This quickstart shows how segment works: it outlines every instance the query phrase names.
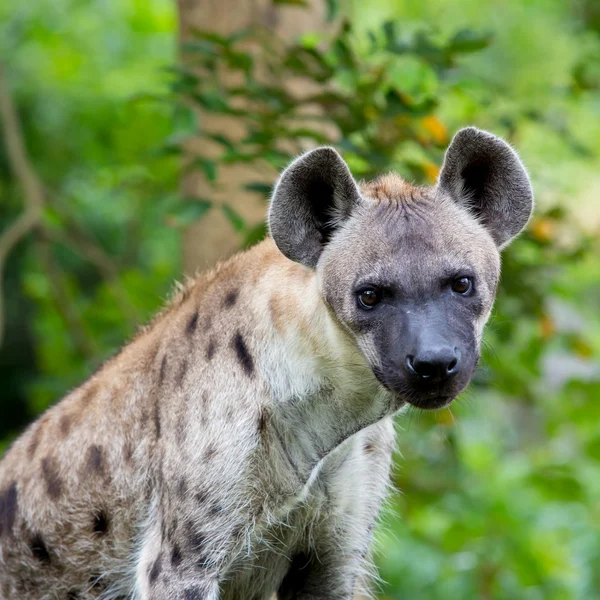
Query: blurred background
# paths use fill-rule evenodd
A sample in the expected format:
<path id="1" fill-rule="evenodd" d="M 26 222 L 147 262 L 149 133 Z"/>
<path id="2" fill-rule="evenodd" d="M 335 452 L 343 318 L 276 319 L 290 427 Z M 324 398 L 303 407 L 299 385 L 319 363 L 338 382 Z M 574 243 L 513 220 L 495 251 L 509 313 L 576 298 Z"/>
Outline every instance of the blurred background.
<path id="1" fill-rule="evenodd" d="M 452 133 L 471 123 L 505 137 L 517 148 L 533 179 L 538 207 L 527 231 L 505 252 L 502 284 L 486 338 L 485 356 L 474 384 L 451 408 L 434 414 L 410 412 L 398 420 L 398 459 L 393 479 L 396 486 L 378 534 L 379 598 L 414 600 L 458 598 L 586 599 L 600 596 L 600 4 L 595 0 L 382 0 L 359 1 L 245 0 L 4 0 L 0 5 L 0 315 L 0 453 L 31 419 L 92 372 L 162 305 L 174 282 L 263 237 L 265 202 L 277 173 L 294 154 L 324 142 L 338 146 L 359 179 L 392 169 L 415 182 L 432 184 Z"/>

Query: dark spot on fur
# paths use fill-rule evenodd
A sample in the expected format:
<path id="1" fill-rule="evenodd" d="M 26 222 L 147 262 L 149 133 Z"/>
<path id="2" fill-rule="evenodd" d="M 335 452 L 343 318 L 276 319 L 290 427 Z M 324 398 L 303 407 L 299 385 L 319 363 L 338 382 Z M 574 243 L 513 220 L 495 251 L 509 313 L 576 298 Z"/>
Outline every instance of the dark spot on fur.
<path id="1" fill-rule="evenodd" d="M 368 453 L 373 453 L 376 449 L 375 445 L 372 443 L 368 442 L 366 443 L 365 443 L 363 447 L 365 452 Z"/>
<path id="2" fill-rule="evenodd" d="M 131 463 L 133 456 L 133 450 L 132 445 L 129 441 L 125 441 L 123 445 L 123 451 L 122 449 L 124 459 L 127 463 Z"/>
<path id="3" fill-rule="evenodd" d="M 161 545 L 163 545 L 167 536 L 167 527 L 165 519 L 162 519 L 160 524 L 161 536 Z"/>
<path id="4" fill-rule="evenodd" d="M 258 431 L 261 436 L 265 434 L 267 426 L 268 420 L 268 413 L 266 409 L 262 409 L 259 416 L 258 423 Z"/>
<path id="5" fill-rule="evenodd" d="M 177 441 L 180 446 L 183 446 L 185 442 L 186 424 L 186 416 L 181 413 L 177 419 L 175 432 Z"/>
<path id="6" fill-rule="evenodd" d="M 210 559 L 206 556 L 205 555 L 201 555 L 196 559 L 195 564 L 198 569 L 205 569 L 210 567 L 211 565 Z"/>
<path id="7" fill-rule="evenodd" d="M 166 354 L 165 354 L 162 359 L 159 374 L 159 383 L 162 384 L 164 380 L 166 373 L 167 362 L 167 358 Z"/>
<path id="8" fill-rule="evenodd" d="M 62 492 L 63 484 L 57 470 L 55 460 L 50 457 L 45 457 L 42 461 L 41 465 L 42 467 L 42 472 L 46 485 L 47 492 L 50 497 L 55 500 L 59 498 Z"/>
<path id="9" fill-rule="evenodd" d="M 175 544 L 172 549 L 171 556 L 171 565 L 175 568 L 176 568 L 181 564 L 182 560 L 182 553 L 180 547 L 176 544 Z"/>
<path id="10" fill-rule="evenodd" d="M 217 451 L 215 445 L 211 443 L 207 447 L 204 452 L 204 460 L 207 461 L 213 458 Z"/>
<path id="11" fill-rule="evenodd" d="M 179 499 L 183 499 L 186 495 L 188 490 L 188 485 L 186 480 L 182 477 L 179 481 L 177 487 L 177 495 Z"/>
<path id="12" fill-rule="evenodd" d="M 196 531 L 196 526 L 191 522 L 187 522 L 187 535 L 188 543 L 192 552 L 199 552 L 203 550 L 206 540 L 205 536 L 201 533 Z"/>
<path id="13" fill-rule="evenodd" d="M 160 350 L 160 342 L 155 344 L 154 345 L 148 356 L 149 358 L 148 364 L 150 369 L 152 369 L 157 358 L 158 354 Z"/>
<path id="14" fill-rule="evenodd" d="M 199 589 L 195 587 L 193 588 L 188 588 L 184 590 L 183 595 L 183 599 L 186 600 L 203 600 L 203 598 Z"/>
<path id="15" fill-rule="evenodd" d="M 220 514 L 224 511 L 224 507 L 219 503 L 215 503 L 210 509 L 210 512 L 211 516 L 215 516 Z"/>
<path id="16" fill-rule="evenodd" d="M 156 437 L 159 438 L 161 437 L 161 426 L 160 409 L 159 398 L 157 394 L 156 396 L 154 404 L 153 417 L 155 428 Z"/>
<path id="17" fill-rule="evenodd" d="M 177 530 L 178 523 L 177 518 L 173 518 L 169 526 L 167 533 L 167 538 L 171 541 L 173 540 Z"/>
<path id="18" fill-rule="evenodd" d="M 196 527 L 192 521 L 188 521 L 186 524 L 187 538 L 190 549 L 191 552 L 196 555 L 195 563 L 197 568 L 204 569 L 210 566 L 210 561 L 205 554 L 206 550 L 206 536 L 202 533 L 196 530 Z"/>
<path id="19" fill-rule="evenodd" d="M 189 336 L 193 335 L 197 328 L 199 315 L 198 316 L 198 311 L 196 311 L 191 318 L 188 323 L 186 327 L 186 334 Z"/>
<path id="20" fill-rule="evenodd" d="M 177 385 L 181 387 L 183 384 L 184 379 L 188 369 L 189 364 L 187 358 L 185 358 L 181 363 L 180 368 L 178 372 L 176 381 Z"/>
<path id="21" fill-rule="evenodd" d="M 148 576 L 150 584 L 153 585 L 158 578 L 162 570 L 162 565 L 161 556 L 159 555 L 153 564 L 149 572 Z"/>
<path id="22" fill-rule="evenodd" d="M 36 427 L 32 434 L 30 441 L 28 445 L 27 453 L 30 460 L 34 457 L 36 450 L 39 444 L 42 432 L 41 422 Z"/>
<path id="23" fill-rule="evenodd" d="M 223 307 L 226 308 L 230 308 L 234 306 L 238 298 L 239 292 L 238 290 L 232 290 L 226 295 L 223 303 Z"/>
<path id="24" fill-rule="evenodd" d="M 101 575 L 103 574 L 95 573 L 90 576 L 90 577 L 88 582 L 92 589 L 100 591 L 107 588 L 109 582 Z"/>
<path id="25" fill-rule="evenodd" d="M 103 473 L 103 462 L 102 447 L 95 444 L 89 446 L 87 453 L 87 457 L 85 467 L 85 474 L 99 474 Z"/>
<path id="26" fill-rule="evenodd" d="M 88 384 L 86 388 L 83 390 L 82 401 L 84 404 L 88 404 L 93 398 L 96 395 L 98 387 L 97 382 L 92 384 Z"/>
<path id="27" fill-rule="evenodd" d="M 234 335 L 233 344 L 238 360 L 247 376 L 251 376 L 254 371 L 254 362 L 250 354 L 243 337 L 239 331 Z"/>
<path id="28" fill-rule="evenodd" d="M 59 422 L 60 431 L 62 436 L 67 437 L 70 432 L 72 421 L 70 416 L 66 414 L 63 414 Z"/>
<path id="29" fill-rule="evenodd" d="M 100 510 L 94 515 L 93 522 L 93 529 L 94 533 L 101 535 L 105 535 L 108 531 L 109 527 L 109 520 L 107 515 L 104 510 Z"/>
<path id="30" fill-rule="evenodd" d="M 198 504 L 204 504 L 207 500 L 208 499 L 208 495 L 206 491 L 202 490 L 195 494 L 195 498 Z"/>
<path id="31" fill-rule="evenodd" d="M 18 507 L 17 492 L 16 482 L 13 482 L 5 491 L 0 494 L 0 535 L 4 534 L 11 535 Z"/>
<path id="32" fill-rule="evenodd" d="M 212 338 L 209 342 L 207 349 L 206 356 L 207 360 L 210 361 L 214 356 L 216 348 L 216 344 Z"/>
<path id="33" fill-rule="evenodd" d="M 35 558 L 39 561 L 44 564 L 50 564 L 51 560 L 50 554 L 47 547 L 45 541 L 39 533 L 33 536 L 30 542 L 30 547 L 33 554 Z"/>

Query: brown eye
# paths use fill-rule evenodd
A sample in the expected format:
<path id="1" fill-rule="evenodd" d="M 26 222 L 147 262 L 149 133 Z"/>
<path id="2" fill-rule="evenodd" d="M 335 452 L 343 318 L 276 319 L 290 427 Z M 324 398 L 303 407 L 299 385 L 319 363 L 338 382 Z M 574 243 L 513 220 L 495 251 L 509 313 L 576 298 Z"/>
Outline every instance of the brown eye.
<path id="1" fill-rule="evenodd" d="M 381 301 L 381 294 L 377 289 L 373 288 L 368 288 L 358 293 L 358 299 L 359 305 L 363 308 L 367 309 L 371 309 Z"/>
<path id="2" fill-rule="evenodd" d="M 471 278 L 465 277 L 455 279 L 452 286 L 452 290 L 457 293 L 463 295 L 467 294 L 471 291 L 473 287 Z"/>

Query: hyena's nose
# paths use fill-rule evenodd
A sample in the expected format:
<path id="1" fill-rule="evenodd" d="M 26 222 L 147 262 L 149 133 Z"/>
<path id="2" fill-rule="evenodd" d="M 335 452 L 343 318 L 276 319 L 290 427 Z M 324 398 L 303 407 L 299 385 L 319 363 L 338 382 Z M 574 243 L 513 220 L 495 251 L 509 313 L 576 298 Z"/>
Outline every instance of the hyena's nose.
<path id="1" fill-rule="evenodd" d="M 406 358 L 406 364 L 408 372 L 414 376 L 418 376 L 421 380 L 438 381 L 447 379 L 457 374 L 460 368 L 460 352 L 457 347 L 445 346 L 441 346 L 433 348 L 429 348 L 420 352 L 415 355 L 408 355 Z"/>

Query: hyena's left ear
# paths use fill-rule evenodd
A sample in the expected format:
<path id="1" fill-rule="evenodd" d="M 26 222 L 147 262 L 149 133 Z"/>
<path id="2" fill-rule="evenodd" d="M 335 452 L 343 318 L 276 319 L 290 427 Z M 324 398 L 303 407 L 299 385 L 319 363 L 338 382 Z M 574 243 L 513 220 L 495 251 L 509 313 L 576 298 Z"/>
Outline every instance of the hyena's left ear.
<path id="1" fill-rule="evenodd" d="M 275 188 L 271 201 L 268 218 L 270 233 L 281 252 L 291 260 L 315 268 L 323 248 L 339 225 L 346 219 L 360 200 L 358 188 L 347 165 L 335 149 L 328 147 L 321 147 L 302 155 L 289 165 L 280 178 Z"/>
<path id="2" fill-rule="evenodd" d="M 487 228 L 499 248 L 506 246 L 527 224 L 533 208 L 533 194 L 528 176 L 520 160 L 514 150 L 505 142 L 492 134 L 472 127 L 458 131 L 447 150 L 439 178 L 438 189 L 447 193 L 457 202 L 468 208 Z"/>

